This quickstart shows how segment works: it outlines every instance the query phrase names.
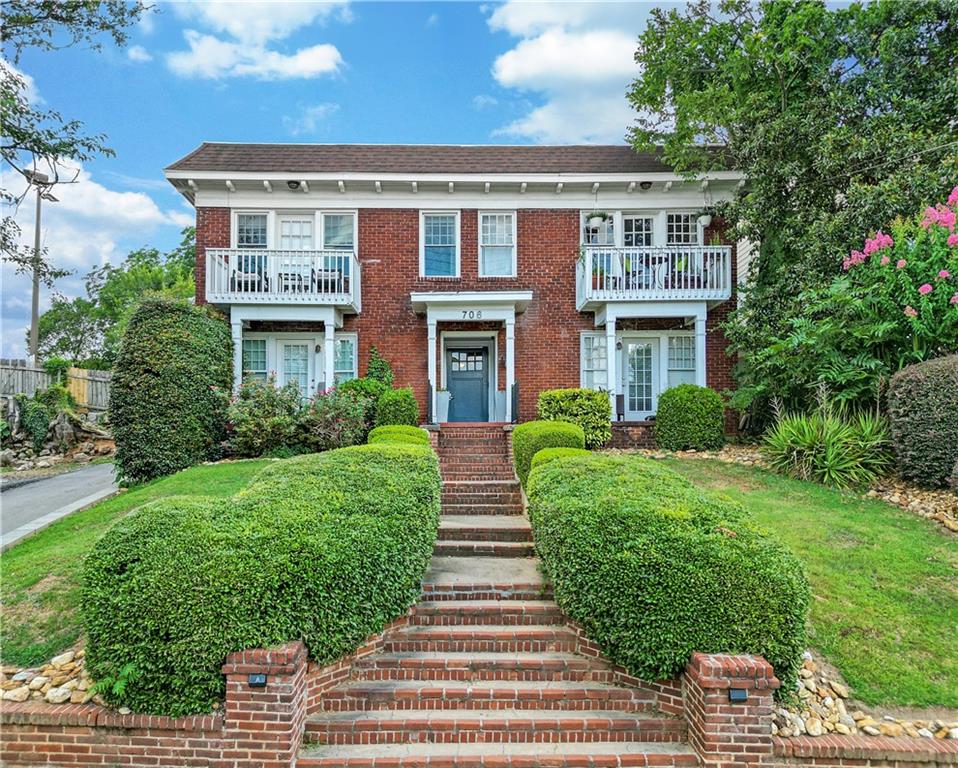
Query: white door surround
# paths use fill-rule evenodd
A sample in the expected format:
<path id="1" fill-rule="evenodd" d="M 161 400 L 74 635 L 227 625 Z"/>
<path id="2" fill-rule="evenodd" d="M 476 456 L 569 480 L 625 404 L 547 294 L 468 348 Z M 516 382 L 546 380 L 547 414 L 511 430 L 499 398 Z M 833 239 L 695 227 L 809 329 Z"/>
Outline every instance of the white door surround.
<path id="1" fill-rule="evenodd" d="M 515 382 L 515 315 L 525 310 L 532 298 L 532 291 L 476 291 L 472 292 L 415 292 L 410 295 L 414 312 L 426 314 L 428 335 L 427 351 L 428 377 L 432 395 L 429 411 L 435 419 L 437 412 L 436 392 L 440 385 L 437 357 L 438 338 L 437 327 L 438 322 L 476 323 L 502 322 L 505 328 L 505 349 L 506 365 L 504 421 L 512 422 L 512 393 Z"/>
<path id="2" fill-rule="evenodd" d="M 489 379 L 488 407 L 489 421 L 495 421 L 497 392 L 499 388 L 498 351 L 498 331 L 440 331 L 439 357 L 440 365 L 440 380 L 439 389 L 448 389 L 447 372 L 447 351 L 451 349 L 471 348 L 476 347 L 485 348 L 488 352 Z"/>

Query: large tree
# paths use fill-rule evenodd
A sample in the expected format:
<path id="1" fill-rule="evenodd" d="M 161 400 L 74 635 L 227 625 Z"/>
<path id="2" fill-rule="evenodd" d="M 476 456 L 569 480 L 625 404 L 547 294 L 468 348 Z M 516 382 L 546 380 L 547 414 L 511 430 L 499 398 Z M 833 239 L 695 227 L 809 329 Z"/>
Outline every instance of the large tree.
<path id="1" fill-rule="evenodd" d="M 79 121 L 66 119 L 57 111 L 40 109 L 31 101 L 26 78 L 15 68 L 26 49 L 51 51 L 82 43 L 99 50 L 103 36 L 108 36 L 118 45 L 125 44 L 128 30 L 149 8 L 141 2 L 122 0 L 4 0 L 0 5 L 0 37 L 6 62 L 0 64 L 0 152 L 6 175 L 10 172 L 27 177 L 34 171 L 48 175 L 51 184 L 70 183 L 76 180 L 75 164 L 103 155 L 113 155 L 102 134 L 87 134 Z M 43 252 L 35 254 L 32 247 L 21 244 L 19 226 L 11 215 L 4 215 L 0 221 L 0 256 L 15 264 L 18 272 L 38 272 L 42 281 L 50 287 L 57 278 L 69 273 L 52 265 Z M 4 183 L 0 188 L 0 199 L 6 208 L 15 208 L 27 193 L 15 194 Z"/>
<path id="2" fill-rule="evenodd" d="M 958 174 L 958 0 L 933 0 L 911 3 L 886 0 L 834 8 L 813 0 L 723 0 L 718 4 L 697 0 L 682 10 L 654 10 L 635 57 L 641 71 L 627 96 L 639 115 L 629 135 L 638 149 L 662 148 L 669 161 L 688 174 L 732 166 L 747 174 L 748 186 L 722 211 L 737 235 L 761 244 L 747 286 L 744 306 L 736 312 L 728 329 L 736 348 L 744 354 L 740 382 L 749 385 L 748 354 L 762 347 L 804 309 L 794 300 L 802 288 L 821 284 L 840 270 L 843 258 L 868 234 L 897 216 L 910 215 L 951 188 Z M 707 148 L 707 144 L 722 144 L 722 151 Z"/>

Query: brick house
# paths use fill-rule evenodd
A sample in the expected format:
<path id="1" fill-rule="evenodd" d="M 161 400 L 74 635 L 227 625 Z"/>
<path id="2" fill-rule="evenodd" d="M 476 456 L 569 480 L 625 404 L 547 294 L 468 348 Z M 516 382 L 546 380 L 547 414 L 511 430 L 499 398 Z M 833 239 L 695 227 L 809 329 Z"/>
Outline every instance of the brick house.
<path id="1" fill-rule="evenodd" d="M 734 301 L 737 276 L 735 244 L 726 243 L 720 224 L 702 213 L 705 207 L 733 195 L 743 176 L 727 170 L 692 180 L 680 176 L 656 157 L 621 146 L 456 146 L 256 144 L 206 143 L 164 170 L 169 181 L 195 206 L 197 234 L 196 301 L 216 305 L 230 318 L 235 346 L 235 375 L 293 381 L 309 393 L 364 373 L 372 345 L 393 365 L 397 384 L 414 389 L 424 421 L 507 422 L 534 418 L 538 392 L 551 387 L 591 387 L 611 392 L 618 442 L 640 441 L 662 390 L 686 381 L 723 389 L 731 386 L 731 363 L 720 327 Z"/>

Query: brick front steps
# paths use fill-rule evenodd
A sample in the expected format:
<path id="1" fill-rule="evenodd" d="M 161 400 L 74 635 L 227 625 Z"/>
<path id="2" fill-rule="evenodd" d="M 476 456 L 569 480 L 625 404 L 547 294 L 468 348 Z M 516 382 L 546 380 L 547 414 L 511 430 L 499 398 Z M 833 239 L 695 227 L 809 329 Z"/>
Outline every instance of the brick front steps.
<path id="1" fill-rule="evenodd" d="M 554 603 L 534 555 L 531 526 L 523 513 L 521 491 L 513 473 L 506 436 L 501 427 L 442 427 L 437 441 L 443 482 L 443 514 L 431 566 L 425 578 L 422 599 L 411 611 L 407 625 L 386 633 L 377 651 L 354 662 L 350 678 L 322 695 L 308 717 L 299 766 L 499 766 L 694 766 L 698 761 L 688 744 L 686 719 L 662 715 L 656 709 L 657 696 L 648 689 L 622 683 L 622 674 L 600 659 Z"/>

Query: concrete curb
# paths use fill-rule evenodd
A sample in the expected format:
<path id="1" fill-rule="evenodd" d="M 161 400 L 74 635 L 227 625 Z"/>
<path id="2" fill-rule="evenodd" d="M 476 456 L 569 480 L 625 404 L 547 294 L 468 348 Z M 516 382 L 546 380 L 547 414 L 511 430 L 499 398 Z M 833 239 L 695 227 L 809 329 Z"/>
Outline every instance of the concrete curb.
<path id="1" fill-rule="evenodd" d="M 48 527 L 57 521 L 75 512 L 79 511 L 107 498 L 111 497 L 120 493 L 122 489 L 104 489 L 40 517 L 3 535 L 0 545 L 0 552 L 6 552 L 10 547 Z"/>

